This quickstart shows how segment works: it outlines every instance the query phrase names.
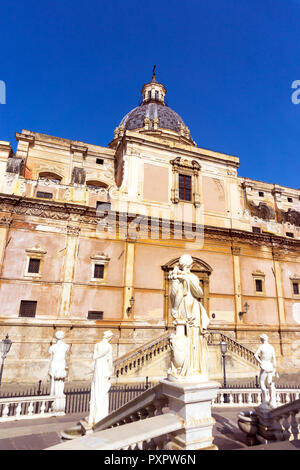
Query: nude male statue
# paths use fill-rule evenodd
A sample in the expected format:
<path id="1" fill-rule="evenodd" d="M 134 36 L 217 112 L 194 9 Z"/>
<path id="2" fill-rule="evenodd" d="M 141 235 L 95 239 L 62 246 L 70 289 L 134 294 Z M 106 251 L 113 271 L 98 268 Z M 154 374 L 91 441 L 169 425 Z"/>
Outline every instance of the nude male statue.
<path id="1" fill-rule="evenodd" d="M 259 379 L 262 392 L 262 405 L 260 406 L 275 408 L 276 406 L 276 394 L 275 385 L 273 381 L 274 376 L 276 371 L 276 362 L 275 351 L 273 346 L 268 343 L 268 337 L 265 333 L 260 336 L 261 345 L 258 348 L 254 356 L 259 363 L 261 368 L 260 375 Z"/>

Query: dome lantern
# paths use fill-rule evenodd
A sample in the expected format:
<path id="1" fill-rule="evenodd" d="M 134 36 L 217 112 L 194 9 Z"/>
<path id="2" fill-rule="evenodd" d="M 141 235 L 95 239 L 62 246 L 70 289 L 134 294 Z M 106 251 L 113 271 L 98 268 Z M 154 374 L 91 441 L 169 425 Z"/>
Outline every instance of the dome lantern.
<path id="1" fill-rule="evenodd" d="M 143 99 L 143 103 L 153 102 L 157 102 L 164 105 L 164 99 L 166 92 L 166 90 L 163 84 L 159 83 L 156 81 L 156 77 L 155 70 L 156 66 L 154 65 L 153 69 L 152 80 L 151 82 L 144 85 L 141 92 L 142 94 Z"/>

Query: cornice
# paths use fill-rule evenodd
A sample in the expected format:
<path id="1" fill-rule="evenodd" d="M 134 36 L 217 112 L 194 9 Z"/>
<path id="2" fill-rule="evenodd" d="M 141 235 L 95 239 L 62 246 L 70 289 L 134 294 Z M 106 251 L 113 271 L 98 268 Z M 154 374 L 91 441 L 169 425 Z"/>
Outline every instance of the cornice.
<path id="1" fill-rule="evenodd" d="M 183 228 L 187 235 L 198 233 L 204 227 L 195 224 L 185 223 L 177 221 L 159 218 L 151 218 L 151 222 L 147 216 L 135 214 L 129 214 L 111 211 L 110 213 L 97 214 L 96 209 L 78 204 L 64 203 L 53 201 L 38 201 L 32 198 L 25 198 L 20 196 L 0 194 L 0 210 L 2 213 L 2 217 L 8 217 L 10 221 L 14 215 L 41 217 L 48 219 L 76 222 L 95 225 L 109 220 L 116 221 L 117 228 L 130 224 L 134 232 L 133 220 L 138 219 L 137 225 L 140 229 L 141 235 L 150 233 L 150 230 L 160 233 L 166 228 L 170 228 L 170 233 L 171 237 Z M 256 246 L 266 245 L 271 247 L 274 252 L 278 253 L 282 250 L 300 251 L 300 240 L 268 234 L 261 234 L 234 229 L 211 226 L 205 226 L 204 229 L 204 238 L 213 239 L 221 241 L 245 243 Z"/>
<path id="2" fill-rule="evenodd" d="M 168 141 L 167 137 L 155 138 L 155 140 L 151 140 L 150 138 L 147 138 L 147 134 L 141 134 L 127 131 L 121 139 L 123 144 L 125 141 L 129 143 L 134 143 L 140 145 L 146 145 L 150 147 L 159 148 L 174 153 L 177 157 L 179 153 L 182 156 L 187 156 L 206 161 L 211 161 L 217 163 L 221 163 L 231 167 L 238 168 L 240 164 L 238 157 L 233 156 L 219 153 L 208 150 L 204 149 L 197 147 L 191 145 L 188 149 L 187 146 L 182 145 L 171 140 Z M 114 141 L 113 141 L 108 145 L 113 145 Z"/>

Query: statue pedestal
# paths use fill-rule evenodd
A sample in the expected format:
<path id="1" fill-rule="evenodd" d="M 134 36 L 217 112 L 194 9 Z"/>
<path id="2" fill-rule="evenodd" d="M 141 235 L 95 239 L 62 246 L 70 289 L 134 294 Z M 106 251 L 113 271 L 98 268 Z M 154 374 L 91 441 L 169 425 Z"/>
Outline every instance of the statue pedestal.
<path id="1" fill-rule="evenodd" d="M 168 449 L 173 450 L 217 450 L 217 448 L 213 443 L 212 428 L 215 422 L 211 415 L 211 401 L 217 397 L 217 391 L 220 387 L 220 384 L 213 382 L 204 382 L 172 381 L 165 379 L 161 381 L 163 388 L 163 393 L 168 399 L 170 412 L 176 414 L 184 420 L 184 428 L 170 435 L 171 442 L 168 445 Z"/>
<path id="2" fill-rule="evenodd" d="M 93 432 L 93 425 L 90 425 L 88 422 L 88 417 L 80 421 L 80 423 L 81 431 L 82 435 L 92 434 Z"/>
<path id="3" fill-rule="evenodd" d="M 52 412 L 57 416 L 61 416 L 65 415 L 66 397 L 64 393 L 64 379 L 54 379 L 53 382 L 53 388 L 52 393 L 55 398 L 52 405 Z"/>

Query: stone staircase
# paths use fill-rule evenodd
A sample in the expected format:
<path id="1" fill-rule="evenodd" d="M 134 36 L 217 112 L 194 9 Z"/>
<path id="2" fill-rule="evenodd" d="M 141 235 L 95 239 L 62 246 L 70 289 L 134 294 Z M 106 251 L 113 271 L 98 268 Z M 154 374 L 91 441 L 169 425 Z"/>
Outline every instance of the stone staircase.
<path id="1" fill-rule="evenodd" d="M 167 371 L 170 365 L 171 351 L 169 342 L 170 334 L 169 330 L 162 335 L 127 353 L 114 361 L 116 383 L 126 383 L 144 381 L 147 375 L 151 382 L 158 381 L 167 375 Z M 257 361 L 254 356 L 254 352 L 228 336 L 222 332 L 211 330 L 208 336 L 209 356 L 209 366 L 210 378 L 214 380 L 221 380 L 223 377 L 222 360 L 220 350 L 220 342 L 225 340 L 227 344 L 226 365 L 226 370 L 229 378 L 255 377 L 259 372 L 259 366 Z"/>

